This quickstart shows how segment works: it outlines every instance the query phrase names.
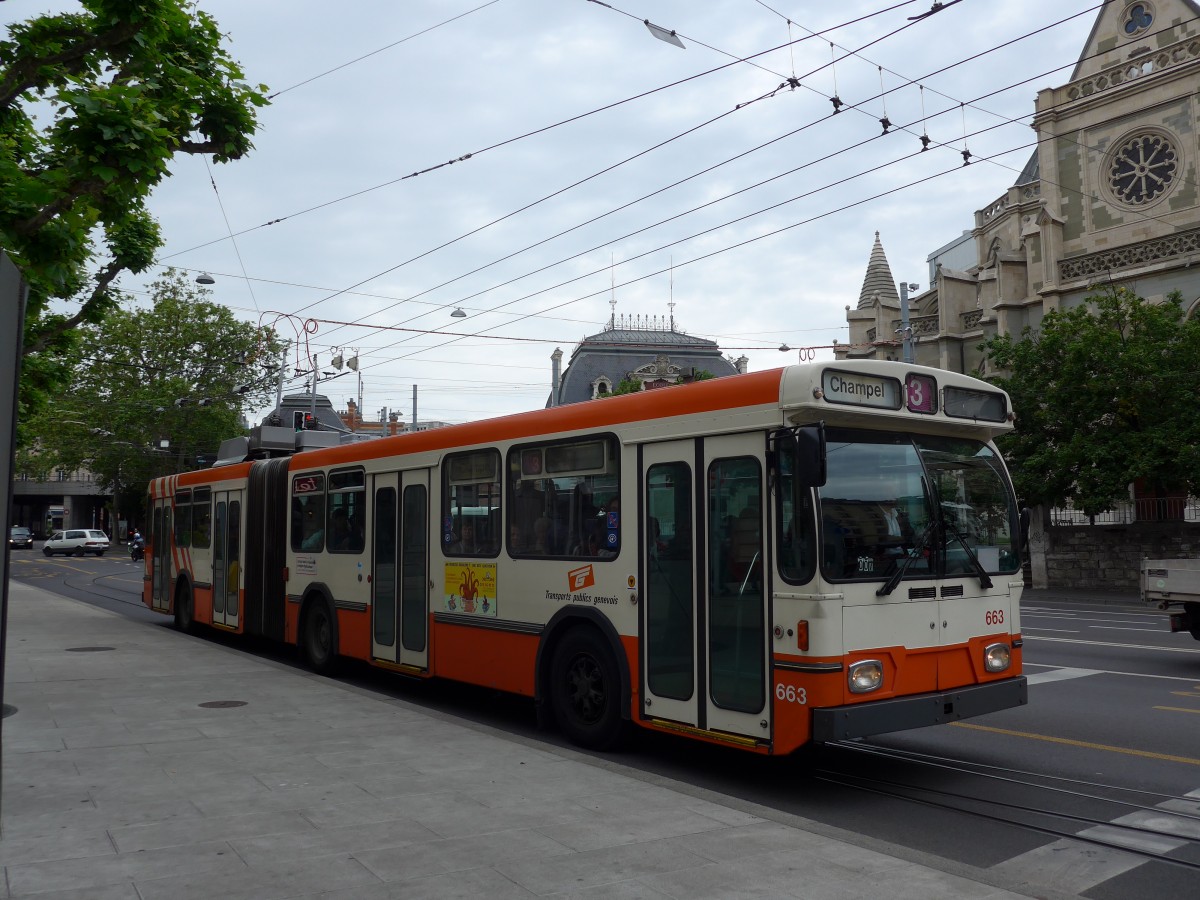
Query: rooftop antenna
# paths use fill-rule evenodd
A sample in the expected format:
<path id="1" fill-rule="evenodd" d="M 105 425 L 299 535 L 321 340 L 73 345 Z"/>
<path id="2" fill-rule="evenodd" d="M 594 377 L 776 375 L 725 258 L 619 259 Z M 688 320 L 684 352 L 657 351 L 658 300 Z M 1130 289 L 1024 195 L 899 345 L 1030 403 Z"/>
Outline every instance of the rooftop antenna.
<path id="1" fill-rule="evenodd" d="M 611 312 L 610 316 L 609 329 L 612 330 L 616 328 L 615 311 L 616 307 L 615 290 L 615 254 L 613 254 L 610 261 L 610 281 L 611 285 L 610 290 L 610 306 Z"/>
<path id="2" fill-rule="evenodd" d="M 670 331 L 675 332 L 675 325 L 673 312 L 675 304 L 673 297 L 673 255 L 670 259 L 670 267 L 669 271 L 670 275 L 669 286 L 669 302 L 668 304 L 670 312 Z"/>

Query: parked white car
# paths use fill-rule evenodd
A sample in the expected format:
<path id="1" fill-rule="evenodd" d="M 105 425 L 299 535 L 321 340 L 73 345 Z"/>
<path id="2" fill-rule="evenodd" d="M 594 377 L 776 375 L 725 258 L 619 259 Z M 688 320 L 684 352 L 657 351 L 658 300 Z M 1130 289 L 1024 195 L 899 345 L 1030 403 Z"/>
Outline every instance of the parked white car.
<path id="1" fill-rule="evenodd" d="M 109 540 L 103 531 L 92 529 L 71 529 L 54 532 L 44 545 L 43 552 L 48 557 L 58 554 L 82 556 L 88 553 L 93 553 L 99 557 L 109 548 Z"/>

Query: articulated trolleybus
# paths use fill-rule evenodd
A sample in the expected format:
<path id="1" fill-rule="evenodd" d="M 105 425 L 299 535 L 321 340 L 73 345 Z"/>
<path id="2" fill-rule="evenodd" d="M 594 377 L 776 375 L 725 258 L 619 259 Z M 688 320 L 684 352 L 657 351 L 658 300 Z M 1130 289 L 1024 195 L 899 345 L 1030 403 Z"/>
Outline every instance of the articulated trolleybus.
<path id="1" fill-rule="evenodd" d="M 991 439 L 1013 427 L 1007 394 L 969 376 L 892 362 L 848 361 L 793 366 L 351 444 L 330 433 L 263 427 L 225 444 L 214 468 L 158 479 L 150 485 L 151 543 L 146 555 L 144 602 L 188 630 L 200 625 L 294 643 L 318 672 L 346 657 L 418 677 L 446 678 L 534 697 L 540 720 L 553 720 L 573 742 L 598 749 L 612 746 L 628 723 L 764 753 L 786 754 L 804 745 L 953 721 L 1026 703 L 1018 609 L 1022 586 L 1018 516 L 1009 477 Z"/>

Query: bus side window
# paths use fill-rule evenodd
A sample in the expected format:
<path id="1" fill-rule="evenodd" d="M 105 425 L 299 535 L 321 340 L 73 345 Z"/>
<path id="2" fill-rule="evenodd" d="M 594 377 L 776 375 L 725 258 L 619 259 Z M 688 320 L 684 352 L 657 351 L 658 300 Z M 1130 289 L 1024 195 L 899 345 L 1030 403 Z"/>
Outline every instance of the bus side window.
<path id="1" fill-rule="evenodd" d="M 493 557 L 499 552 L 501 541 L 500 455 L 497 450 L 485 449 L 447 456 L 442 467 L 442 510 L 439 540 L 444 556 Z"/>
<path id="2" fill-rule="evenodd" d="M 177 547 L 184 548 L 189 547 L 191 543 L 191 491 L 179 491 L 175 498 L 174 540 Z"/>
<path id="3" fill-rule="evenodd" d="M 291 517 L 291 550 L 303 552 L 319 552 L 324 548 L 325 534 L 325 476 L 320 473 L 308 473 L 292 477 Z"/>
<path id="4" fill-rule="evenodd" d="M 620 550 L 620 490 L 618 444 L 610 435 L 515 447 L 508 454 L 509 515 L 507 537 L 509 554 L 514 557 L 539 557 L 554 556 L 614 558 Z"/>
<path id="5" fill-rule="evenodd" d="M 362 469 L 331 471 L 329 475 L 327 548 L 330 552 L 359 554 L 363 552 L 365 544 L 366 497 L 364 483 L 364 473 Z"/>
<path id="6" fill-rule="evenodd" d="M 211 546 L 211 525 L 212 513 L 210 488 L 198 488 L 194 491 L 193 498 L 191 521 L 191 546 L 195 548 L 206 549 Z"/>

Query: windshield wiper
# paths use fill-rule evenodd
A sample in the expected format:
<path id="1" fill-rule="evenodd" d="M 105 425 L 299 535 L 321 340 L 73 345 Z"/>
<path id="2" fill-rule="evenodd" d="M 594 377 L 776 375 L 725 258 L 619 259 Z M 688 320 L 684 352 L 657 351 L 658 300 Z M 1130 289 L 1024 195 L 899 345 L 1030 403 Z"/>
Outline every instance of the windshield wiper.
<path id="1" fill-rule="evenodd" d="M 990 588 L 994 585 L 987 572 L 968 543 L 964 535 L 944 520 L 944 528 L 960 543 L 979 579 L 981 587 L 985 589 Z"/>
<path id="2" fill-rule="evenodd" d="M 917 543 L 905 556 L 902 562 L 897 565 L 888 580 L 876 592 L 876 596 L 886 596 L 892 593 L 903 577 L 911 562 L 921 554 L 927 547 L 935 529 L 935 522 L 930 520 Z"/>

